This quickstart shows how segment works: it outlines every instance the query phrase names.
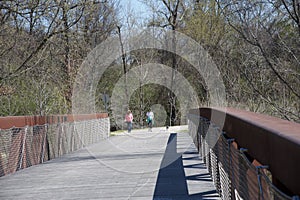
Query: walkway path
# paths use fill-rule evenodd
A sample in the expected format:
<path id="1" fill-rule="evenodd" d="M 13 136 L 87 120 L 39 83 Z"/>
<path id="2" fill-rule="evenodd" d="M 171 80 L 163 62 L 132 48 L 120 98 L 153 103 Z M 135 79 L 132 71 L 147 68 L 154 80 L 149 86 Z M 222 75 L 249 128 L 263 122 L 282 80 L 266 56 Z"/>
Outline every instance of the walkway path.
<path id="1" fill-rule="evenodd" d="M 178 200 L 195 199 L 218 199 L 216 192 L 210 177 L 205 167 L 199 158 L 191 139 L 186 132 L 178 130 L 177 133 L 170 133 L 165 130 L 157 128 L 150 132 L 143 130 L 134 131 L 130 134 L 123 134 L 119 136 L 114 136 L 105 141 L 90 146 L 86 148 L 60 158 L 49 161 L 43 164 L 34 166 L 0 178 L 0 199 L 48 199 L 117 199 L 142 199 L 168 200 L 174 199 Z"/>

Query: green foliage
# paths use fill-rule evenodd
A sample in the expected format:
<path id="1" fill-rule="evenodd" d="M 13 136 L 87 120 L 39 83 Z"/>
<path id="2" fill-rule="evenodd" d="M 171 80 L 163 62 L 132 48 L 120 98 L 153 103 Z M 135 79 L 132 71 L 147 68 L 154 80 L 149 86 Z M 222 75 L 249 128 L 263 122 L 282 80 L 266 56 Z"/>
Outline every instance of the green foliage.
<path id="1" fill-rule="evenodd" d="M 67 110 L 63 95 L 60 90 L 56 87 L 46 82 L 34 80 L 24 76 L 20 78 L 8 86 L 13 89 L 10 93 L 6 94 L 0 94 L 0 110 L 1 116 L 26 115 L 42 115 L 57 114 L 66 113 Z"/>
<path id="2" fill-rule="evenodd" d="M 299 13 L 291 2 L 285 1 L 287 6 L 282 5 L 282 1 L 261 1 L 257 0 L 223 1 L 208 0 L 204 1 L 164 1 L 171 2 L 171 7 L 167 8 L 162 0 L 151 2 L 153 10 L 158 9 L 153 15 L 153 19 L 146 20 L 152 25 L 174 29 L 188 35 L 203 46 L 208 52 L 218 67 L 225 85 L 229 106 L 261 112 L 290 120 L 300 121 L 300 78 L 300 27 L 296 19 L 300 18 Z M 114 33 L 117 21 L 115 1 L 94 2 L 88 1 L 74 1 L 64 4 L 54 1 L 17 1 L 1 1 L 0 24 L 0 115 L 40 115 L 66 113 L 71 112 L 71 106 L 72 88 L 78 69 L 90 50 Z M 145 49 L 127 53 L 126 58 L 127 71 L 142 64 L 149 63 L 160 63 L 171 67 L 183 75 L 189 82 L 197 93 L 202 105 L 206 105 L 209 100 L 209 92 L 203 79 L 184 59 L 176 57 L 176 64 L 172 53 L 159 50 Z M 142 127 L 146 113 L 154 104 L 163 112 L 157 115 L 159 121 L 170 121 L 162 119 L 171 114 L 171 93 L 167 88 L 153 84 L 143 85 L 130 96 L 129 105 L 120 105 L 125 111 L 128 107 L 132 109 L 136 120 Z M 106 111 L 102 97 L 104 93 L 111 97 L 117 82 L 124 74 L 122 62 L 119 58 L 106 70 L 98 84 L 95 98 L 97 112 Z M 175 100 L 174 112 L 177 124 L 180 116 L 178 100 Z M 111 115 L 110 103 L 107 108 Z"/>
<path id="3" fill-rule="evenodd" d="M 224 18 L 221 14 L 216 4 L 215 0 L 211 0 L 203 2 L 197 4 L 191 16 L 188 16 L 186 20 L 186 24 L 184 28 L 183 27 L 183 32 L 191 37 L 204 46 L 209 45 L 214 46 L 218 46 L 224 36 L 226 31 L 225 26 L 225 22 Z"/>

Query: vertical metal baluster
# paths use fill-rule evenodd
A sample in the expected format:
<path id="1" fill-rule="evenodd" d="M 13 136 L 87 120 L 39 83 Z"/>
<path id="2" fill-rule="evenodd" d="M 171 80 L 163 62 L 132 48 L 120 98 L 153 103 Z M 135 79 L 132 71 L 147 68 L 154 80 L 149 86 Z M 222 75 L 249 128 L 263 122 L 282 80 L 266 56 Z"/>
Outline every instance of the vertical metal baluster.
<path id="1" fill-rule="evenodd" d="M 22 169 L 22 165 L 25 148 L 25 144 L 27 135 L 28 126 L 26 126 L 25 129 L 25 131 L 23 139 L 22 148 L 20 160 L 19 167 L 19 169 Z"/>

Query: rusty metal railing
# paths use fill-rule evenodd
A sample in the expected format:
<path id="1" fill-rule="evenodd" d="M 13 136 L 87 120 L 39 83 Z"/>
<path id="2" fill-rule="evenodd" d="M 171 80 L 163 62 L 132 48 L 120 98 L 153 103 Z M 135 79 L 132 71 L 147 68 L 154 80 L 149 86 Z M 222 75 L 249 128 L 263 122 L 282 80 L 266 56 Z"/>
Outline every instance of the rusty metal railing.
<path id="1" fill-rule="evenodd" d="M 106 138 L 109 136 L 109 119 L 107 115 L 96 114 L 98 115 L 89 115 L 73 116 L 69 115 L 63 116 L 39 117 L 32 117 L 32 116 L 0 118 L 0 177 L 34 165 L 39 164 L 51 159 L 56 158 L 94 143 Z"/>
<path id="2" fill-rule="evenodd" d="M 297 188 L 300 181 L 298 172 L 282 179 L 282 174 L 293 171 L 295 167 L 299 169 L 299 165 L 293 167 L 293 163 L 297 162 L 297 158 L 292 155 L 300 155 L 294 152 L 290 153 L 293 149 L 286 140 L 292 140 L 292 144 L 298 141 L 297 138 L 290 138 L 294 129 L 289 126 L 300 127 L 298 124 L 281 120 L 267 116 L 231 109 L 226 110 L 206 108 L 201 109 L 191 110 L 189 114 L 189 132 L 193 139 L 211 175 L 217 191 L 223 199 L 251 199 L 263 199 L 267 200 L 272 199 L 276 200 L 287 199 L 299 199 L 300 192 Z M 293 159 L 292 162 L 283 162 L 282 158 L 279 154 L 276 162 L 281 162 L 282 170 L 286 171 L 281 174 L 276 171 L 276 174 L 272 170 L 277 168 L 272 162 L 276 161 L 276 156 L 273 152 L 276 144 L 278 149 L 286 154 L 287 159 Z M 285 134 L 280 131 L 281 135 L 277 132 L 274 133 L 273 128 L 279 131 L 283 128 L 278 128 L 274 127 L 274 121 L 272 121 L 272 128 L 267 128 L 268 124 L 265 123 L 269 120 L 275 120 L 278 126 L 288 126 L 291 131 Z M 220 123 L 220 120 L 216 120 L 212 119 L 212 109 L 219 117 L 222 112 L 225 117 L 224 123 Z M 260 120 L 264 123 L 263 127 L 256 122 L 252 124 L 251 120 Z M 260 146 L 270 150 L 263 152 L 257 152 L 256 149 L 264 149 Z M 266 162 L 262 162 L 268 156 L 274 157 L 274 159 L 270 159 Z M 264 134 L 268 136 L 266 140 L 259 140 Z M 253 130 L 251 126 L 258 126 Z M 281 149 L 283 144 L 287 148 Z M 257 141 L 253 144 L 248 144 L 253 141 Z M 281 141 L 278 143 L 271 143 L 275 141 Z M 272 154 L 267 156 L 262 154 Z"/>

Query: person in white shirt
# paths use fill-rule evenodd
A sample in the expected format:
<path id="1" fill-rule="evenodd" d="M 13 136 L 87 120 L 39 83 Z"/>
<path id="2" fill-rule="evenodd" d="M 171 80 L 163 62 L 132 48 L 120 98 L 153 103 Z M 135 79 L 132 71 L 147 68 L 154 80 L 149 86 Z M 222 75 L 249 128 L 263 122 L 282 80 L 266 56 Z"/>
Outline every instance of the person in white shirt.
<path id="1" fill-rule="evenodd" d="M 150 111 L 146 113 L 147 119 L 146 120 L 148 125 L 149 131 L 152 131 L 152 129 L 154 121 L 154 114 L 150 108 Z"/>

